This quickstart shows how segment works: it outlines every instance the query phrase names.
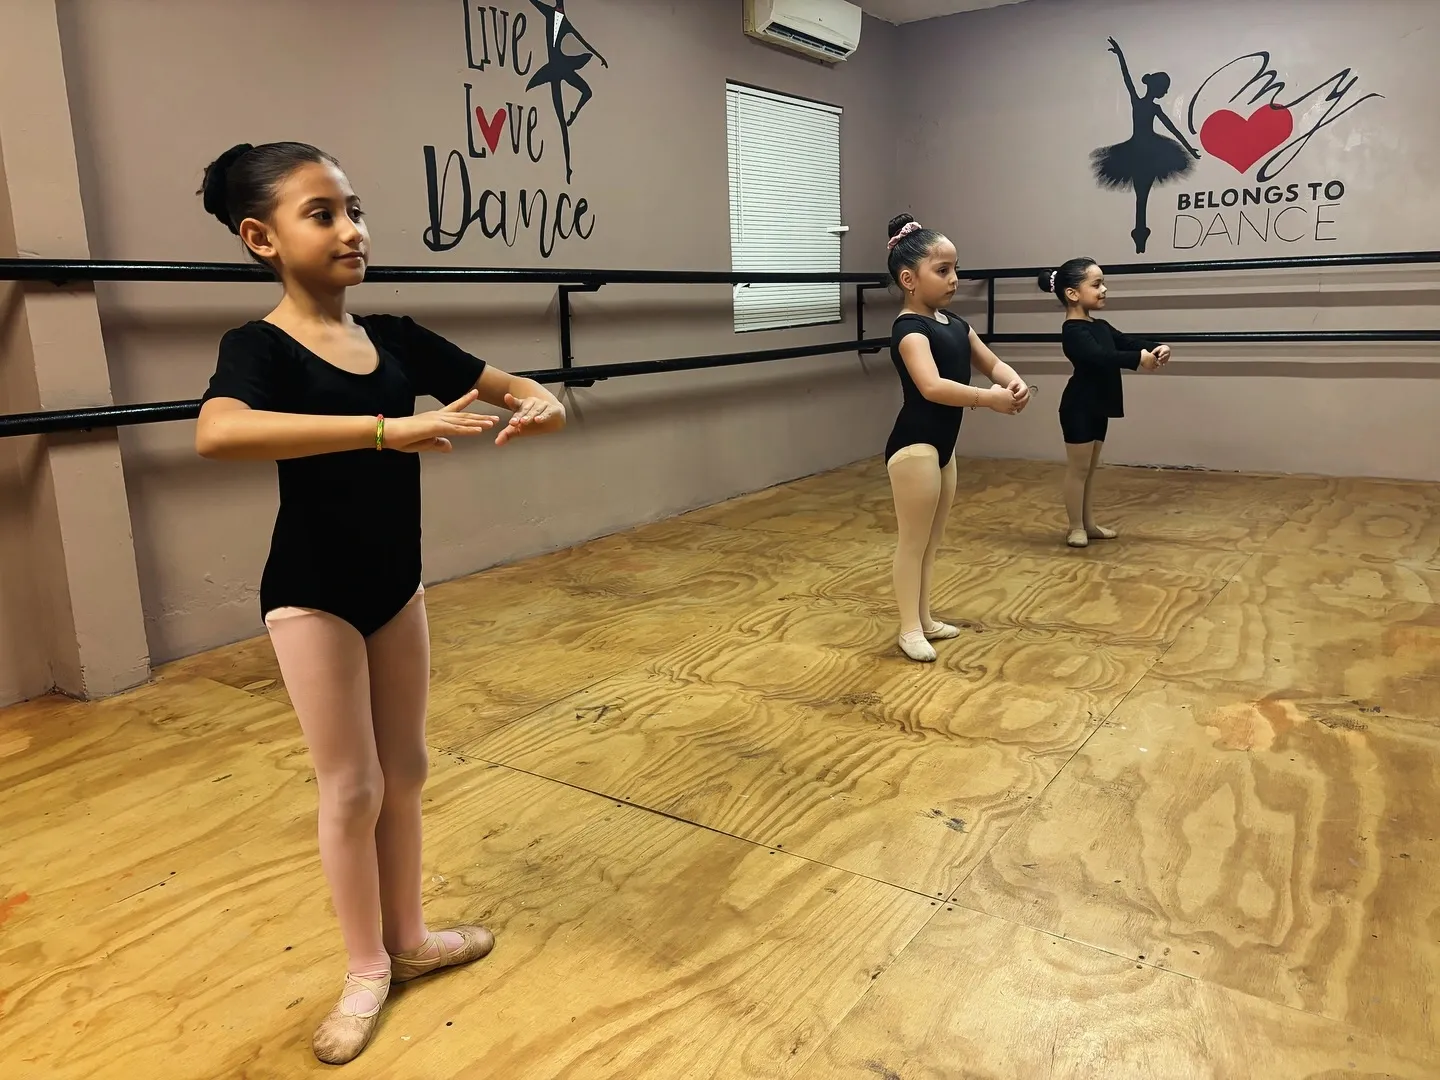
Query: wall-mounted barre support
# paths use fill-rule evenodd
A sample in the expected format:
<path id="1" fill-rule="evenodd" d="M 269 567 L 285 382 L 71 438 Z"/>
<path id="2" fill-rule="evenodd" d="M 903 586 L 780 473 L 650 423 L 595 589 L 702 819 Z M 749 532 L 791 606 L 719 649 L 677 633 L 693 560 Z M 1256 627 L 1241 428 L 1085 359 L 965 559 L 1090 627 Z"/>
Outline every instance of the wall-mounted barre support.
<path id="1" fill-rule="evenodd" d="M 562 284 L 558 286 L 557 293 L 560 340 L 561 366 L 566 369 L 572 368 L 574 363 L 572 339 L 570 295 L 573 292 L 596 292 L 603 286 L 601 282 L 592 282 L 581 285 Z M 564 382 L 566 387 L 584 387 L 593 386 L 595 380 L 575 380 Z"/>

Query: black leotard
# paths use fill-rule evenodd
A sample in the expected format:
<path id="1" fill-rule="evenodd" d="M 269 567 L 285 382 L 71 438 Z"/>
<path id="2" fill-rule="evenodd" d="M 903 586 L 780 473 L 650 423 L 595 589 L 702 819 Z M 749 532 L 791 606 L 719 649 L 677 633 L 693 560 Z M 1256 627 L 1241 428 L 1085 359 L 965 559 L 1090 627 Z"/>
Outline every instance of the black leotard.
<path id="1" fill-rule="evenodd" d="M 893 325 L 890 352 L 892 360 L 901 380 L 903 396 L 902 405 L 886 445 L 885 456 L 887 461 L 898 450 L 908 445 L 925 444 L 934 445 L 939 455 L 939 464 L 943 468 L 952 458 L 965 408 L 931 402 L 922 395 L 908 372 L 899 348 L 902 339 L 910 333 L 923 333 L 929 341 L 931 352 L 941 378 L 968 385 L 971 377 L 970 327 L 962 318 L 947 310 L 941 310 L 949 323 L 907 312 L 899 316 Z"/>
<path id="2" fill-rule="evenodd" d="M 1159 343 L 1119 333 L 1105 320 L 1066 319 L 1062 327 L 1062 347 L 1074 370 L 1060 398 L 1059 413 L 1066 443 L 1082 443 L 1104 439 L 1109 419 L 1123 417 L 1122 369 L 1137 370 L 1140 366 L 1142 350 L 1155 350 Z"/>
<path id="3" fill-rule="evenodd" d="M 367 638 L 401 610 L 421 584 L 421 498 L 419 454 L 369 448 L 277 461 L 280 503 L 260 587 L 261 616 L 286 605 L 318 609 L 342 618 Z M 354 316 L 377 349 L 378 366 L 371 374 L 353 374 L 329 364 L 272 323 L 256 320 L 226 332 L 220 344 L 218 364 L 203 398 L 234 397 L 255 410 L 332 415 L 383 415 L 388 419 L 413 415 L 416 396 L 424 394 L 448 404 L 473 388 L 486 364 L 405 316 Z"/>

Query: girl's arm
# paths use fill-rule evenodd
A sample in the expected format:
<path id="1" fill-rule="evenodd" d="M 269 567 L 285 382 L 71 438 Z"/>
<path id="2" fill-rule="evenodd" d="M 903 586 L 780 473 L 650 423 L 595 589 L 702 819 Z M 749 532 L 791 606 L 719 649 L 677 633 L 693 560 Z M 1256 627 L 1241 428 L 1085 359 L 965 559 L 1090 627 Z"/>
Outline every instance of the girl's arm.
<path id="1" fill-rule="evenodd" d="M 1151 339 L 1122 334 L 1112 328 L 1117 344 L 1120 348 L 1127 350 L 1139 350 L 1142 354 L 1141 368 L 1148 371 L 1167 363 L 1170 355 L 1170 346 L 1162 344 Z M 1151 357 L 1150 363 L 1145 360 L 1146 353 Z"/>
<path id="2" fill-rule="evenodd" d="M 1160 347 L 1159 343 L 1151 339 L 1121 333 L 1114 330 L 1114 337 L 1118 348 L 1129 351 L 1154 351 Z"/>
<path id="3" fill-rule="evenodd" d="M 969 337 L 972 354 L 972 365 L 995 384 L 1003 387 L 1017 399 L 1022 406 L 1027 402 L 1030 394 L 1030 388 L 1018 374 L 995 354 L 981 339 L 972 326 L 969 332 Z"/>
<path id="4" fill-rule="evenodd" d="M 1153 366 L 1154 356 L 1144 343 L 1116 333 L 1117 343 L 1112 344 L 1090 326 L 1067 321 L 1062 332 L 1064 353 L 1077 367 L 1139 369 L 1142 365 Z"/>
<path id="5" fill-rule="evenodd" d="M 234 398 L 216 397 L 205 401 L 201 408 L 195 431 L 195 447 L 201 457 L 218 460 L 279 460 L 374 447 L 378 419 L 367 416 L 309 415 L 253 410 L 245 403 Z"/>
<path id="6" fill-rule="evenodd" d="M 1013 400 L 1008 392 L 999 387 L 983 389 L 940 377 L 928 339 L 923 333 L 915 332 L 904 335 L 899 345 L 899 350 L 908 373 L 922 395 L 934 403 L 956 407 L 996 407 L 996 393 L 1003 394 L 1007 400 Z"/>
<path id="7" fill-rule="evenodd" d="M 512 375 L 468 353 L 447 339 L 406 316 L 368 316 L 365 322 L 394 342 L 394 352 L 408 368 L 417 389 L 442 401 L 462 390 L 493 406 L 511 411 L 512 416 L 495 440 L 497 445 L 504 445 L 511 437 L 557 431 L 565 425 L 565 409 L 556 397 L 536 381 Z"/>
<path id="8" fill-rule="evenodd" d="M 388 419 L 382 424 L 377 416 L 338 416 L 255 410 L 239 399 L 220 396 L 208 398 L 202 405 L 196 428 L 195 445 L 200 456 L 216 460 L 281 460 L 347 451 L 385 448 L 413 451 L 430 450 L 449 451 L 451 438 L 482 433 L 495 425 L 496 418 L 463 411 L 474 401 L 473 392 L 441 409 L 416 416 Z M 382 446 L 377 446 L 377 436 L 382 438 Z"/>
<path id="9" fill-rule="evenodd" d="M 554 432 L 562 429 L 566 422 L 566 412 L 562 403 L 543 385 L 531 379 L 515 376 L 488 364 L 475 385 L 475 390 L 483 401 L 494 406 L 510 410 L 513 414 L 508 424 L 496 439 L 497 445 L 502 445 L 513 437 Z"/>

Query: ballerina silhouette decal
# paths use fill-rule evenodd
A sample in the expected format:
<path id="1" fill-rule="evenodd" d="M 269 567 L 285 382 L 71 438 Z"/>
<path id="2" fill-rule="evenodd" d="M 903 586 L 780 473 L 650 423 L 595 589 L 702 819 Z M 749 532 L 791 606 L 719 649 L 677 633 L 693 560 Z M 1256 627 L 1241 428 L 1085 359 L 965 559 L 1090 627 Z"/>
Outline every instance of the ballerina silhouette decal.
<path id="1" fill-rule="evenodd" d="M 548 59 L 532 76 L 526 87 L 527 91 L 549 83 L 555 110 L 560 127 L 566 166 L 566 183 L 573 179 L 569 132 L 581 110 L 594 94 L 579 72 L 593 57 L 599 59 L 602 67 L 608 68 L 608 62 L 574 27 L 565 12 L 565 0 L 555 0 L 551 5 L 539 0 L 529 0 L 544 17 Z M 563 89 L 567 83 L 579 91 L 580 97 L 569 117 L 565 115 Z M 567 36 L 573 37 L 587 52 L 574 56 L 563 51 L 563 44 Z"/>
<path id="2" fill-rule="evenodd" d="M 1135 227 L 1131 234 L 1137 254 L 1145 252 L 1150 232 L 1146 224 L 1148 199 L 1152 186 L 1188 174 L 1201 152 L 1192 147 L 1158 102 L 1170 89 L 1170 76 L 1163 71 L 1142 76 L 1147 91 L 1143 97 L 1138 94 L 1120 47 L 1113 37 L 1108 39 L 1111 51 L 1117 56 L 1124 81 L 1131 98 L 1133 132 L 1128 140 L 1092 151 L 1091 157 L 1095 178 L 1100 186 L 1113 190 L 1131 189 L 1135 192 L 1136 207 Z M 1176 137 L 1170 138 L 1153 130 L 1157 119 Z"/>

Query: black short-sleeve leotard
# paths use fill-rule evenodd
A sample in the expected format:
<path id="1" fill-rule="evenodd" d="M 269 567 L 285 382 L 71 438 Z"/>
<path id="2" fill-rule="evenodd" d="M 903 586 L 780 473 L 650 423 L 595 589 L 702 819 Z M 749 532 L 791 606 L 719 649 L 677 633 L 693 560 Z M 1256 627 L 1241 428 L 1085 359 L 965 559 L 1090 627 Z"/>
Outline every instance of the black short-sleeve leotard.
<path id="1" fill-rule="evenodd" d="M 952 311 L 941 310 L 946 322 L 907 312 L 898 317 L 892 327 L 890 354 L 902 385 L 902 405 L 886 444 L 885 457 L 887 461 L 900 449 L 908 445 L 929 444 L 937 449 L 941 468 L 949 463 L 954 451 L 965 408 L 932 402 L 923 396 L 909 374 L 900 351 L 900 343 L 908 334 L 921 333 L 928 339 L 937 370 L 941 378 L 968 385 L 971 377 L 971 349 L 968 324 Z"/>
<path id="2" fill-rule="evenodd" d="M 1138 370 L 1142 351 L 1158 348 L 1157 342 L 1120 333 L 1107 322 L 1099 319 L 1066 319 L 1062 327 L 1062 347 L 1074 370 L 1061 396 L 1058 409 L 1065 441 L 1070 444 L 1105 440 L 1109 419 L 1123 417 L 1122 369 Z"/>
<path id="3" fill-rule="evenodd" d="M 417 453 L 367 448 L 277 461 L 280 503 L 260 587 L 261 616 L 287 605 L 317 609 L 344 619 L 367 637 L 399 613 L 421 583 L 421 464 Z M 379 364 L 370 374 L 354 374 L 326 362 L 272 323 L 256 320 L 226 332 L 220 344 L 217 366 L 203 399 L 235 398 L 255 410 L 326 415 L 384 415 L 387 419 L 414 415 L 416 396 L 427 395 L 447 404 L 473 389 L 486 363 L 402 315 L 353 316 L 375 346 Z"/>

